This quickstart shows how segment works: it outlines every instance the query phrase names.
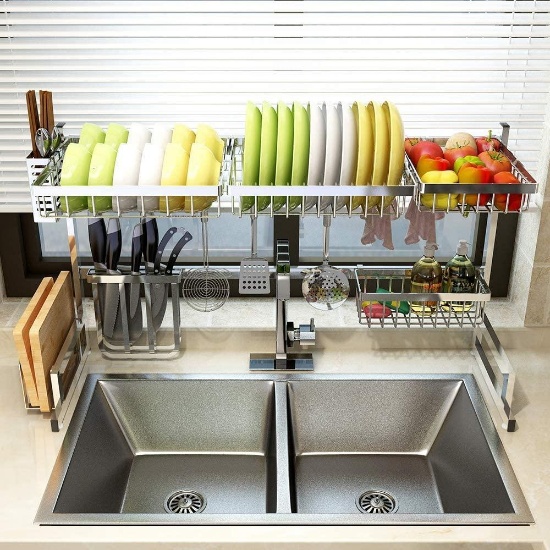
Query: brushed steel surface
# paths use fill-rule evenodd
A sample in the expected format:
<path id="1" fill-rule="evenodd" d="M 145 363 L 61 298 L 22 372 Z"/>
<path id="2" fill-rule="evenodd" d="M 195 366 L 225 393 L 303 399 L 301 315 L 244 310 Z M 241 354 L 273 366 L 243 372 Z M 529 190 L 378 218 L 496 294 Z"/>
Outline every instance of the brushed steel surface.
<path id="1" fill-rule="evenodd" d="M 272 372 L 237 375 L 89 375 L 79 400 L 35 521 L 41 524 L 71 525 L 126 524 L 206 525 L 259 524 L 365 525 L 374 524 L 526 524 L 533 520 L 472 374 L 442 375 L 327 375 Z M 207 504 L 200 513 L 166 513 L 165 501 L 179 490 L 202 494 Z M 361 513 L 357 506 L 358 499 L 368 491 L 388 492 L 399 503 L 394 513 Z"/>

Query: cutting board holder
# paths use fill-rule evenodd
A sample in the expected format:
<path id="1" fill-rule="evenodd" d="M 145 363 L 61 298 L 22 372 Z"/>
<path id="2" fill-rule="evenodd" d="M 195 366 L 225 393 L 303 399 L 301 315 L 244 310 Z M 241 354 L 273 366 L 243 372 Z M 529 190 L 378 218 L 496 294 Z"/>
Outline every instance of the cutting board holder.
<path id="1" fill-rule="evenodd" d="M 109 274 L 86 268 L 81 268 L 81 279 L 85 280 L 91 284 L 97 328 L 98 347 L 105 358 L 118 360 L 123 359 L 144 359 L 153 360 L 178 358 L 181 353 L 180 316 L 180 294 L 181 272 L 175 270 L 172 275 L 161 274 L 157 275 L 149 274 L 132 275 L 121 266 L 121 274 Z M 105 336 L 103 328 L 103 313 L 100 303 L 99 288 L 100 284 L 104 285 L 109 284 L 117 285 L 121 300 L 119 304 L 119 312 L 126 312 L 121 315 L 122 323 L 122 339 L 118 341 L 112 341 Z M 145 312 L 142 311 L 143 329 L 141 336 L 133 342 L 130 337 L 129 324 L 123 320 L 129 318 L 129 304 L 125 296 L 124 288 L 125 284 L 140 284 L 140 295 L 144 295 Z M 161 285 L 168 296 L 166 310 L 164 318 L 168 315 L 171 307 L 172 326 L 162 326 L 155 330 L 153 322 L 153 309 L 151 296 L 156 285 Z M 143 307 L 141 297 L 139 307 Z"/>
<path id="2" fill-rule="evenodd" d="M 68 333 L 58 355 L 54 365 L 50 372 L 50 377 L 52 388 L 54 405 L 49 416 L 52 431 L 58 432 L 62 427 L 73 397 L 79 384 L 86 377 L 82 376 L 85 370 L 88 347 L 86 331 L 82 322 L 75 320 Z M 19 362 L 19 370 L 25 409 L 40 412 L 40 407 L 31 405 L 25 386 L 21 364 Z"/>

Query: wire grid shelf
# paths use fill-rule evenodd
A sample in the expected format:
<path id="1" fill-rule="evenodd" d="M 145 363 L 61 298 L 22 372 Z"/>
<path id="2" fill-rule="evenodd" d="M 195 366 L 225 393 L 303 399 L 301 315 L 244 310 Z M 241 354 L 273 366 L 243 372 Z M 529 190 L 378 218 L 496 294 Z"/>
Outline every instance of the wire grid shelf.
<path id="1" fill-rule="evenodd" d="M 34 219 L 39 222 L 52 221 L 65 218 L 116 217 L 123 218 L 160 217 L 220 217 L 222 209 L 222 197 L 229 180 L 232 157 L 232 138 L 226 139 L 218 185 L 183 186 L 60 186 L 60 179 L 64 153 L 69 143 L 77 142 L 77 138 L 69 138 L 64 143 L 56 155 L 51 158 L 43 170 L 31 183 L 31 191 Z M 88 197 L 88 209 L 72 208 L 70 199 Z M 175 203 L 184 203 L 183 209 L 174 207 Z M 127 207 L 128 202 L 133 203 L 135 198 L 135 206 Z"/>
<path id="2" fill-rule="evenodd" d="M 369 327 L 418 328 L 456 328 L 475 327 L 482 324 L 485 304 L 491 299 L 491 292 L 478 269 L 476 276 L 476 287 L 474 293 L 411 293 L 411 268 L 401 269 L 378 267 L 376 268 L 358 268 L 354 270 L 357 287 L 356 301 L 359 323 Z M 381 317 L 375 317 L 373 308 L 368 306 L 374 303 L 380 305 L 376 311 L 381 312 Z M 378 288 L 389 292 L 377 292 Z"/>
<path id="3" fill-rule="evenodd" d="M 231 211 L 240 217 L 244 215 L 281 216 L 313 216 L 320 217 L 328 214 L 333 217 L 340 216 L 390 216 L 395 219 L 405 211 L 405 198 L 414 196 L 415 183 L 411 178 L 410 174 L 404 171 L 401 180 L 401 185 L 393 186 L 248 186 L 242 185 L 244 139 L 235 137 L 229 184 L 227 191 L 231 199 Z M 365 208 L 367 199 L 377 197 L 377 204 L 369 208 Z"/>

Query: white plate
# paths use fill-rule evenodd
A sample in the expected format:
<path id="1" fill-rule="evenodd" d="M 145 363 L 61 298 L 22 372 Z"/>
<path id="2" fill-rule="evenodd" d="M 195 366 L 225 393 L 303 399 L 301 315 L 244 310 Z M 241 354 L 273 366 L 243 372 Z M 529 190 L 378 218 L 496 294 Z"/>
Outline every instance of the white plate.
<path id="1" fill-rule="evenodd" d="M 309 104 L 308 109 L 310 120 L 310 148 L 307 186 L 318 186 L 323 184 L 325 165 L 326 143 L 326 107 L 324 103 L 322 106 Z M 309 209 L 316 205 L 317 201 L 316 197 L 306 197 L 306 209 Z"/>
<path id="2" fill-rule="evenodd" d="M 342 186 L 349 186 L 354 184 L 356 175 L 358 154 L 358 135 L 357 124 L 351 106 L 348 105 L 341 108 L 342 124 L 342 159 L 339 183 Z M 351 199 L 348 197 L 339 197 L 337 201 L 337 209 L 341 208 Z"/>
<path id="3" fill-rule="evenodd" d="M 342 156 L 342 129 L 341 118 L 338 111 L 338 105 L 335 105 L 326 107 L 326 142 L 325 165 L 323 181 L 323 186 L 335 185 L 339 186 Z M 323 210 L 332 204 L 332 198 L 328 197 L 322 200 L 321 207 Z"/>

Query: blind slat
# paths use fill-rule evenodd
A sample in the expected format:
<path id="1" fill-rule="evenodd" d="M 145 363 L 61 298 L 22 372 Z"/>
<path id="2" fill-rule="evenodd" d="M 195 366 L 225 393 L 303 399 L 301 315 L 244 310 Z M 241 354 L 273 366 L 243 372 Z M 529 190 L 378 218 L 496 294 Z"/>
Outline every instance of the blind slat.
<path id="1" fill-rule="evenodd" d="M 11 0 L 2 4 L 4 15 L 0 23 L 0 210 L 29 210 L 25 158 L 30 148 L 25 100 L 27 89 L 48 89 L 53 92 L 56 120 L 66 122 L 66 132 L 77 133 L 86 120 L 105 126 L 110 122 L 130 123 L 183 122 L 195 126 L 202 121 L 213 125 L 222 135 L 243 134 L 246 101 L 352 102 L 357 99 L 392 100 L 400 108 L 408 135 L 443 135 L 461 130 L 484 135 L 489 128 L 498 133 L 501 120 L 511 123 L 510 145 L 529 169 L 534 171 L 539 154 L 550 85 L 550 1 L 468 0 L 369 1 L 285 0 L 123 1 Z"/>

